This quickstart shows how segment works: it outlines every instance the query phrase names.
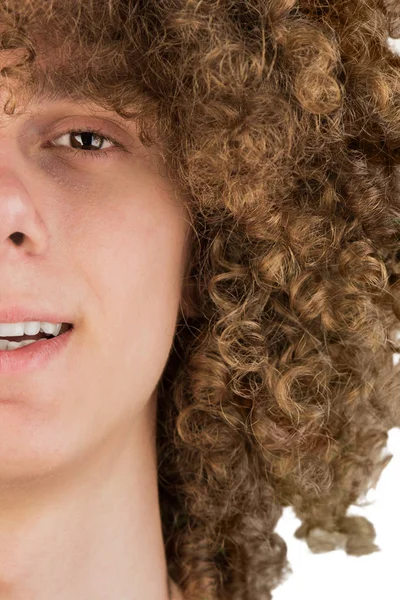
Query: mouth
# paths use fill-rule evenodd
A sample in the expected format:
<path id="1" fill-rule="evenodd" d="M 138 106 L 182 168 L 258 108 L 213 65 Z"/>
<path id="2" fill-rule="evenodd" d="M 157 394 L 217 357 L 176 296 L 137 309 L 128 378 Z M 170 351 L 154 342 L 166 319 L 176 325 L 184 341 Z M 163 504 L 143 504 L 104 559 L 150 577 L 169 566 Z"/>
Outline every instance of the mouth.
<path id="1" fill-rule="evenodd" d="M 60 337 L 64 333 L 69 330 L 73 328 L 73 325 L 69 323 L 62 323 L 62 326 L 58 335 L 56 336 L 42 332 L 37 333 L 39 334 L 33 335 L 12 336 L 0 338 L 0 341 L 5 341 L 18 343 L 24 341 L 36 341 L 42 339 L 51 339 L 55 337 Z"/>
<path id="2" fill-rule="evenodd" d="M 32 338 L 18 342 L 14 340 L 10 342 L 3 338 L 0 341 L 0 382 L 2 376 L 25 373 L 44 368 L 48 362 L 52 361 L 64 351 L 68 348 L 68 345 L 71 340 L 74 327 L 71 324 L 63 323 L 58 335 L 38 334 L 34 336 L 25 336 Z"/>

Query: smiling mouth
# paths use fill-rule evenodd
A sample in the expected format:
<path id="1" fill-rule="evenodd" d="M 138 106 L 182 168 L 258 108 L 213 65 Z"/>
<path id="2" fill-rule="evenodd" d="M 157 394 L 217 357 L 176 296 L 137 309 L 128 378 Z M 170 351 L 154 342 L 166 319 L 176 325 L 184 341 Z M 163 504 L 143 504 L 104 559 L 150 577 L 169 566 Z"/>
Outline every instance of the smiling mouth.
<path id="1" fill-rule="evenodd" d="M 12 342 L 30 341 L 28 340 L 35 341 L 41 339 L 51 339 L 55 337 L 58 337 L 73 327 L 73 325 L 69 323 L 63 323 L 59 333 L 57 336 L 55 336 L 41 332 L 35 335 L 12 336 L 6 337 L 8 336 L 0 337 L 0 341 L 2 340 Z"/>

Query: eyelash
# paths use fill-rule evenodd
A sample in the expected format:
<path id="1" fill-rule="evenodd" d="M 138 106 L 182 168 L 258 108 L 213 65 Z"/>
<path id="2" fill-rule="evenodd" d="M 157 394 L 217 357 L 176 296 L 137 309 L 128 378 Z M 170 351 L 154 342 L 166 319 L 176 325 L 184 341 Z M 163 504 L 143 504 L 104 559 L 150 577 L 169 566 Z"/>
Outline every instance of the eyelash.
<path id="1" fill-rule="evenodd" d="M 117 150 L 127 151 L 126 150 L 125 146 L 110 136 L 106 135 L 104 131 L 88 126 L 88 127 L 82 126 L 79 128 L 72 128 L 62 132 L 55 138 L 51 141 L 49 145 L 56 148 L 62 148 L 68 152 L 72 152 L 74 156 L 85 154 L 85 159 L 88 158 L 96 160 L 104 160 L 110 152 L 116 149 L 111 148 L 104 150 L 82 150 L 70 148 L 63 146 L 54 144 L 54 141 L 65 135 L 73 133 L 78 135 L 82 133 L 91 133 L 99 137 L 108 142 L 110 142 L 116 146 Z"/>

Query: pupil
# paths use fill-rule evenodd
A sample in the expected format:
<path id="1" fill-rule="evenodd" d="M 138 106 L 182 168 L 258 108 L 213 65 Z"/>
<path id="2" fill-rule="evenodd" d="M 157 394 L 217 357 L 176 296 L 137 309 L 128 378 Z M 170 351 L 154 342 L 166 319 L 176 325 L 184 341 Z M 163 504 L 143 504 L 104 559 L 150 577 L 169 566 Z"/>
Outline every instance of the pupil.
<path id="1" fill-rule="evenodd" d="M 84 145 L 91 145 L 92 135 L 90 132 L 83 132 L 81 135 L 82 141 Z"/>
<path id="2" fill-rule="evenodd" d="M 71 135 L 76 136 L 80 136 L 82 143 L 83 144 L 80 144 L 74 141 L 72 143 L 73 147 L 78 148 L 82 148 L 82 145 L 85 146 L 92 146 L 93 144 L 93 138 L 99 137 L 90 132 L 75 132 Z"/>

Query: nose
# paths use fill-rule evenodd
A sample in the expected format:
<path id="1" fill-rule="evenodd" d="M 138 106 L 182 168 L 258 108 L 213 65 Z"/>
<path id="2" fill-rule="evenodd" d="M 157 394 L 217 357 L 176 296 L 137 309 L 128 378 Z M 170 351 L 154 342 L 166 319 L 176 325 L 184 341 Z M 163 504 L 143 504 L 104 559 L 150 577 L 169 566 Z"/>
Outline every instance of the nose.
<path id="1" fill-rule="evenodd" d="M 5 259 L 5 255 L 17 247 L 25 244 L 26 249 L 30 254 L 42 251 L 45 241 L 44 228 L 36 207 L 35 202 L 23 180 L 16 172 L 9 169 L 0 168 L 0 261 Z"/>

